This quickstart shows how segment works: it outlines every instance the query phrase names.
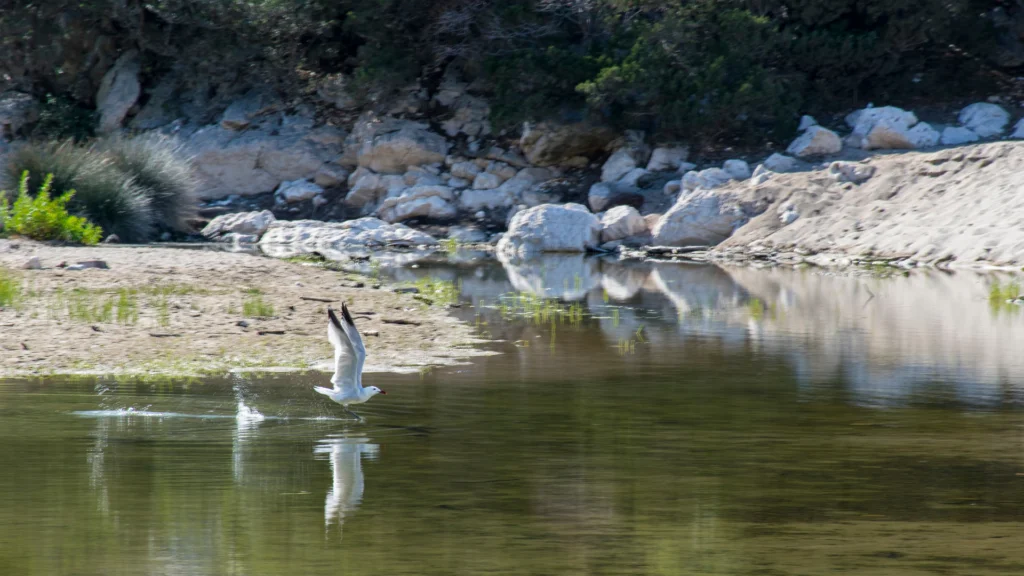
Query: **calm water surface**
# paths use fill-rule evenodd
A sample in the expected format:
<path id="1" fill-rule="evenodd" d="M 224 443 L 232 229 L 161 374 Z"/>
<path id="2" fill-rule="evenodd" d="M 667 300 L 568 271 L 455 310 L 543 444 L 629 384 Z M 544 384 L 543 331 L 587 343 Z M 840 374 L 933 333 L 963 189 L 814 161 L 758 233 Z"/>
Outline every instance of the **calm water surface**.
<path id="1" fill-rule="evenodd" d="M 987 299 L 994 276 L 925 274 L 890 279 L 835 277 L 812 272 L 632 264 L 565 258 L 513 266 L 467 259 L 394 271 L 401 280 L 427 275 L 459 281 L 465 304 L 455 312 L 495 339 L 502 353 L 462 367 L 410 375 L 370 374 L 365 380 L 389 391 L 362 409 L 365 425 L 336 418 L 340 411 L 310 390 L 325 375 L 242 375 L 192 382 L 60 378 L 0 383 L 0 574 L 34 575 L 205 574 L 687 574 L 732 575 L 1021 574 L 1024 566 L 1024 311 Z M 499 296 L 516 291 L 561 298 L 575 309 L 556 318 L 515 314 L 516 303 Z"/>

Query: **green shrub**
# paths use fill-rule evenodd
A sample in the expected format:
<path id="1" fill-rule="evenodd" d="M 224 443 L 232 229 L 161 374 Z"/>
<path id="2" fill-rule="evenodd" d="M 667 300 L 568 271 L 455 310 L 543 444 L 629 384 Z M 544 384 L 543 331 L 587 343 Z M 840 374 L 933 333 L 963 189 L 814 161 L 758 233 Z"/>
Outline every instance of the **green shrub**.
<path id="1" fill-rule="evenodd" d="M 18 195 L 12 205 L 9 204 L 6 191 L 0 194 L 0 229 L 6 234 L 15 234 L 42 241 L 55 240 L 89 245 L 98 243 L 102 234 L 102 229 L 83 218 L 69 215 L 65 207 L 75 194 L 73 190 L 65 192 L 61 196 L 51 199 L 50 194 L 53 177 L 49 174 L 44 180 L 34 197 L 29 194 L 29 175 L 27 171 L 21 176 Z"/>
<path id="2" fill-rule="evenodd" d="M 108 155 L 116 166 L 132 178 L 136 186 L 141 189 L 148 198 L 157 226 L 184 233 L 189 230 L 188 220 L 196 215 L 198 202 L 197 196 L 199 185 L 197 176 L 179 141 L 153 134 L 129 139 L 117 137 L 98 144 L 97 150 Z"/>
<path id="3" fill-rule="evenodd" d="M 96 118 L 95 112 L 86 108 L 67 95 L 57 95 L 47 94 L 40 110 L 39 118 L 32 132 L 33 137 L 48 140 L 58 140 L 71 139 L 77 142 L 84 141 L 95 136 Z"/>

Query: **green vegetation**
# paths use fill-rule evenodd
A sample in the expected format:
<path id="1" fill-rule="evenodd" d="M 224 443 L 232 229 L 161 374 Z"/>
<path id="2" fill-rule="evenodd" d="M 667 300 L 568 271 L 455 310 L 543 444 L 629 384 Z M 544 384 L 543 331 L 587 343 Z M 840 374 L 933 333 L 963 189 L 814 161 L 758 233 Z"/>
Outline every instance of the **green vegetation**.
<path id="1" fill-rule="evenodd" d="M 19 148 L 9 156 L 4 178 L 11 182 L 27 172 L 31 175 L 29 188 L 42 186 L 40 174 L 52 175 L 51 186 L 56 194 L 63 195 L 71 191 L 75 192 L 68 203 L 69 211 L 87 219 L 126 242 L 140 242 L 150 240 L 161 229 L 179 231 L 186 230 L 186 222 L 195 212 L 197 182 L 190 165 L 176 145 L 159 137 L 140 137 L 129 140 L 116 139 L 89 145 L 80 145 L 70 141 L 59 143 L 32 143 Z"/>
<path id="2" fill-rule="evenodd" d="M 1021 290 L 1021 286 L 1018 282 L 1014 281 L 1004 284 L 996 280 L 990 287 L 989 292 L 989 304 L 991 309 L 995 312 L 1006 309 L 1016 308 L 1022 294 Z"/>
<path id="3" fill-rule="evenodd" d="M 535 324 L 567 324 L 573 326 L 580 326 L 586 313 L 581 303 L 575 302 L 567 305 L 556 298 L 546 298 L 523 292 L 505 294 L 500 298 L 496 307 L 504 319 L 526 318 Z"/>
<path id="4" fill-rule="evenodd" d="M 414 296 L 419 300 L 429 305 L 451 306 L 459 303 L 462 288 L 461 281 L 455 282 L 426 277 L 420 279 L 415 283 L 415 287 L 419 290 L 419 294 Z"/>
<path id="5" fill-rule="evenodd" d="M 91 130 L 92 120 L 81 112 L 96 94 L 98 79 L 92 78 L 94 51 L 79 48 L 93 43 L 84 31 L 114 28 L 133 32 L 115 40 L 120 50 L 142 45 L 146 81 L 176 73 L 183 88 L 201 92 L 203 102 L 216 91 L 198 78 L 232 78 L 239 86 L 264 85 L 296 97 L 322 85 L 328 74 L 344 74 L 346 89 L 358 101 L 376 101 L 421 79 L 433 84 L 449 66 L 486 89 L 492 98 L 492 120 L 499 126 L 550 115 L 566 118 L 594 114 L 618 124 L 696 140 L 715 141 L 788 136 L 797 122 L 797 112 L 830 112 L 870 101 L 905 104 L 927 98 L 988 94 L 1002 73 L 990 64 L 999 52 L 996 8 L 1012 23 L 1013 13 L 997 0 L 692 0 L 447 0 L 438 3 L 415 0 L 166 0 L 145 2 L 55 0 L 14 4 L 0 14 L 0 69 L 16 69 L 53 94 L 47 105 L 45 134 L 81 137 Z M 71 16 L 76 24 L 74 31 L 61 24 Z"/>
<path id="6" fill-rule="evenodd" d="M 242 307 L 242 312 L 244 317 L 255 318 L 266 318 L 273 317 L 275 312 L 274 306 L 270 303 L 263 300 L 263 293 L 258 289 L 250 289 L 245 292 Z"/>
<path id="7" fill-rule="evenodd" d="M 22 286 L 20 280 L 9 271 L 4 268 L 0 268 L 0 307 L 16 307 L 20 302 L 22 298 Z"/>
<path id="8" fill-rule="evenodd" d="M 75 196 L 75 190 L 68 190 L 56 198 L 51 199 L 50 195 L 53 179 L 53 175 L 48 175 L 42 182 L 34 197 L 29 195 L 29 172 L 21 173 L 17 198 L 13 201 L 13 206 L 9 204 L 7 192 L 0 192 L 0 234 L 10 235 L 15 234 L 42 241 L 55 240 L 89 245 L 98 243 L 102 235 L 102 230 L 83 218 L 69 215 L 66 206 Z"/>

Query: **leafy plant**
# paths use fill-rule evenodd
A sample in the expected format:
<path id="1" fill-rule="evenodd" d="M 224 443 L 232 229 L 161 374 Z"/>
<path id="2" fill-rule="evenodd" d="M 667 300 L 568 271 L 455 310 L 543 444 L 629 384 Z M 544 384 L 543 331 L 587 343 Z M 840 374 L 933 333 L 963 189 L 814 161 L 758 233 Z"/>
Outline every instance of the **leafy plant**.
<path id="1" fill-rule="evenodd" d="M 0 308 L 5 307 L 16 307 L 22 299 L 22 286 L 18 279 L 12 274 L 4 268 L 0 268 Z"/>
<path id="2" fill-rule="evenodd" d="M 51 199 L 50 194 L 53 178 L 52 174 L 46 177 L 34 197 L 29 195 L 29 174 L 26 170 L 22 175 L 19 185 L 19 193 L 12 206 L 8 204 L 7 193 L 3 192 L 0 201 L 0 230 L 7 234 L 16 234 L 43 241 L 55 240 L 89 245 L 98 243 L 102 235 L 102 229 L 83 218 L 69 215 L 66 206 L 75 194 L 75 190 L 69 190 L 57 198 Z"/>

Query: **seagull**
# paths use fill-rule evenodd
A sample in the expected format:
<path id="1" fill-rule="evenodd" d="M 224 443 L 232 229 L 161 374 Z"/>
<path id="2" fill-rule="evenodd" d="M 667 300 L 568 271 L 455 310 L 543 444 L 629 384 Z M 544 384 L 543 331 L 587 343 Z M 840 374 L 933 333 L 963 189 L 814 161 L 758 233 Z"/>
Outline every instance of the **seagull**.
<path id="1" fill-rule="evenodd" d="M 372 460 L 378 455 L 379 445 L 369 443 L 368 438 L 330 438 L 321 441 L 314 449 L 314 454 L 328 454 L 333 479 L 332 486 L 326 496 L 324 510 L 325 528 L 336 522 L 341 527 L 347 514 L 358 509 L 363 497 L 364 489 L 364 477 L 361 465 L 362 455 Z"/>
<path id="2" fill-rule="evenodd" d="M 342 303 L 342 311 L 344 322 L 340 322 L 333 309 L 328 307 L 329 322 L 328 327 L 328 339 L 335 349 L 335 371 L 331 379 L 334 388 L 314 387 L 315 391 L 328 397 L 335 402 L 342 405 L 347 413 L 361 421 L 364 419 L 349 409 L 349 405 L 365 403 L 377 394 L 387 394 L 377 386 L 363 387 L 361 379 L 366 352 L 361 338 L 346 305 Z"/>

